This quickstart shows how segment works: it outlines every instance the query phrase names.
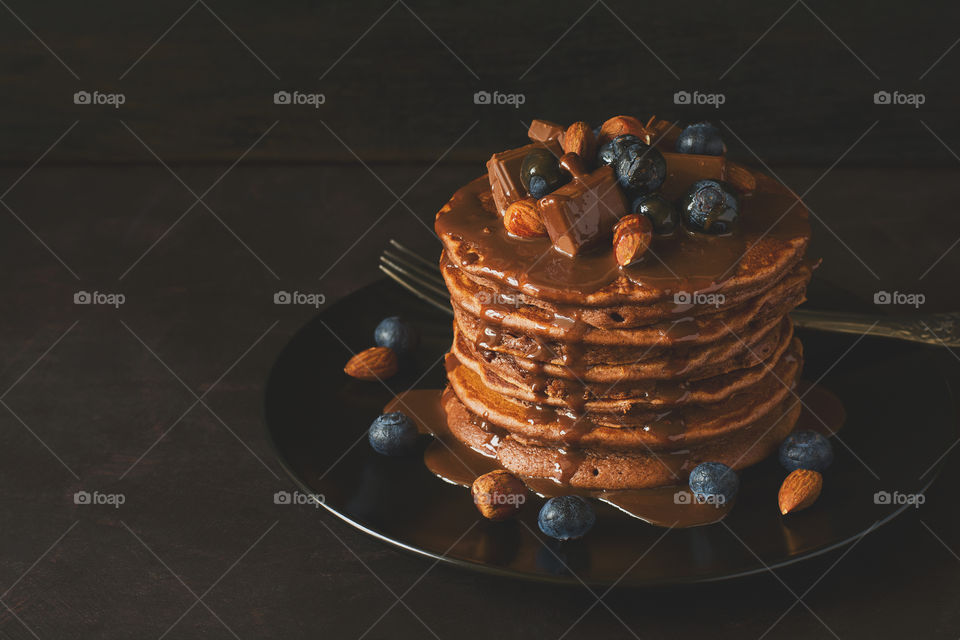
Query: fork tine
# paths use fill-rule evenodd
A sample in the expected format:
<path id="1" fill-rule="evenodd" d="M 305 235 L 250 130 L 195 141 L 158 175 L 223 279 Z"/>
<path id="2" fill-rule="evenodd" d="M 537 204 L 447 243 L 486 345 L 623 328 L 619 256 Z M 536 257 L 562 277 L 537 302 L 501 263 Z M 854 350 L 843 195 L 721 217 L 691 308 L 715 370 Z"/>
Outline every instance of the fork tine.
<path id="1" fill-rule="evenodd" d="M 402 256 L 396 254 L 389 250 L 385 250 L 381 256 L 381 260 L 389 259 L 395 263 L 395 265 L 406 268 L 413 273 L 417 274 L 441 288 L 445 292 L 445 283 L 442 277 L 434 270 L 427 269 L 419 264 L 411 262 Z"/>
<path id="2" fill-rule="evenodd" d="M 381 263 L 378 268 L 389 277 L 411 293 L 432 306 L 452 316 L 453 312 L 446 298 L 438 299 L 436 295 L 426 292 L 419 288 L 413 283 L 407 280 L 405 274 L 396 272 L 387 264 Z"/>
<path id="3" fill-rule="evenodd" d="M 381 264 L 404 276 L 406 280 L 426 289 L 440 297 L 445 298 L 449 295 L 445 287 L 439 286 L 421 276 L 418 272 L 407 268 L 402 264 L 397 263 L 385 256 L 381 256 L 380 260 Z"/>
<path id="4" fill-rule="evenodd" d="M 389 242 L 393 247 L 402 252 L 421 265 L 432 272 L 439 272 L 439 268 L 438 264 L 429 261 L 403 245 L 394 239 L 391 239 Z"/>

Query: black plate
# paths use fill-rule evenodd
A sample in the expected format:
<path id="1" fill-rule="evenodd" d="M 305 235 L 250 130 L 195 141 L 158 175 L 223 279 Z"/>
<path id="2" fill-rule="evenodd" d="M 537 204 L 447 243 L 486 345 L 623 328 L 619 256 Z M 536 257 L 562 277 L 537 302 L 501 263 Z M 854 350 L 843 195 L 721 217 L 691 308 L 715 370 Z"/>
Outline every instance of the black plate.
<path id="1" fill-rule="evenodd" d="M 911 507 L 894 501 L 877 505 L 874 493 L 921 494 L 939 473 L 939 457 L 956 439 L 955 404 L 936 349 L 866 337 L 852 348 L 858 337 L 808 332 L 800 334 L 805 346 L 805 379 L 818 380 L 843 400 L 849 418 L 839 436 L 847 446 L 835 441 L 836 463 L 826 472 L 824 493 L 813 508 L 782 518 L 776 506 L 776 495 L 785 473 L 773 458 L 744 471 L 737 505 L 721 524 L 665 532 L 597 502 L 597 525 L 583 540 L 563 543 L 552 542 L 537 530 L 536 514 L 543 501 L 533 497 L 516 520 L 500 523 L 483 521 L 465 489 L 440 481 L 427 470 L 419 458 L 392 459 L 375 454 L 366 441 L 366 429 L 394 394 L 410 388 L 442 388 L 445 378 L 441 357 L 451 342 L 451 320 L 384 280 L 354 293 L 329 308 L 302 329 L 282 351 L 268 378 L 265 400 L 266 425 L 282 465 L 304 493 L 322 494 L 324 507 L 352 525 L 395 546 L 462 567 L 523 578 L 561 582 L 614 583 L 642 556 L 620 583 L 646 585 L 708 581 L 745 575 L 788 564 L 842 546 Z M 351 353 L 372 346 L 372 331 L 381 317 L 396 314 L 412 319 L 424 336 L 418 354 L 386 385 L 349 379 L 341 370 Z"/>

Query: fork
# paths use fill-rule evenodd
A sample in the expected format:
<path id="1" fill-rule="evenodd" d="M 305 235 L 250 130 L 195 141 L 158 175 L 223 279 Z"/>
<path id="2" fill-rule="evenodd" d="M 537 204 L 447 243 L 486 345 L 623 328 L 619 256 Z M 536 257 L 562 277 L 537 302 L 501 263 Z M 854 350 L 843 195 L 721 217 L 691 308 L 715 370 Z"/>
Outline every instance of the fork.
<path id="1" fill-rule="evenodd" d="M 955 312 L 896 317 L 806 309 L 796 309 L 790 314 L 796 326 L 801 328 L 828 332 L 875 336 L 944 347 L 960 347 L 960 312 Z M 453 315 L 449 300 L 449 295 L 436 263 L 427 260 L 392 238 L 389 243 L 393 250 L 386 248 L 380 258 L 379 268 L 389 277 L 426 303 L 448 314 Z"/>

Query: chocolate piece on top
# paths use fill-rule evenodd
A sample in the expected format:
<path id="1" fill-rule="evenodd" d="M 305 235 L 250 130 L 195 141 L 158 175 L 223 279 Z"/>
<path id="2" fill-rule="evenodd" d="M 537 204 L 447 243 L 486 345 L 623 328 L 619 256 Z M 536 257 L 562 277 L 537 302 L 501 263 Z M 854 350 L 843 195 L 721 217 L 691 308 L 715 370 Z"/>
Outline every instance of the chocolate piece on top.
<path id="1" fill-rule="evenodd" d="M 693 154 L 687 154 L 663 151 L 663 155 L 667 163 L 667 176 L 664 187 L 664 191 L 669 191 L 670 196 L 678 196 L 699 180 L 707 179 L 723 181 L 727 180 L 727 164 L 725 156 L 717 156 Z"/>
<path id="2" fill-rule="evenodd" d="M 549 121 L 536 119 L 531 122 L 528 131 L 528 135 L 529 139 L 535 142 L 548 142 L 554 140 L 559 141 L 560 137 L 564 132 L 565 128 L 555 123 Z"/>
<path id="3" fill-rule="evenodd" d="M 560 166 L 572 175 L 572 181 L 540 199 L 539 204 L 543 220 L 554 247 L 559 251 L 572 257 L 609 237 L 617 220 L 626 213 L 628 204 L 611 167 L 604 166 L 591 173 L 587 172 L 581 157 L 569 152 L 560 159 Z"/>
<path id="4" fill-rule="evenodd" d="M 494 154 L 487 163 L 488 176 L 494 201 L 501 216 L 505 213 L 510 204 L 528 195 L 520 180 L 520 170 L 525 156 L 532 150 L 536 148 L 547 148 L 550 152 L 559 157 L 562 152 L 558 140 L 551 140 L 546 142 L 536 142 L 514 149 Z"/>

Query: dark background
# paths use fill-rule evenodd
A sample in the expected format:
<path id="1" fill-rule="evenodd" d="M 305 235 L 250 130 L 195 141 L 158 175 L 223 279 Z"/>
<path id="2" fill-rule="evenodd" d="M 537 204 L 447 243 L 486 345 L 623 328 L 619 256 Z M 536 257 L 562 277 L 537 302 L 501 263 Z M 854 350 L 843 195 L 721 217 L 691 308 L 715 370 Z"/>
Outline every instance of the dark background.
<path id="1" fill-rule="evenodd" d="M 678 590 L 611 592 L 583 620 L 569 627 L 596 600 L 585 589 L 532 586 L 446 568 L 390 549 L 316 509 L 273 504 L 273 492 L 292 488 L 273 459 L 260 422 L 260 391 L 274 355 L 314 310 L 272 304 L 275 290 L 325 293 L 328 303 L 377 278 L 376 256 L 392 236 L 433 256 L 432 216 L 457 186 L 480 173 L 488 154 L 519 144 L 530 118 L 599 123 L 617 113 L 720 122 L 733 156 L 772 171 L 804 197 L 814 215 L 814 253 L 825 258 L 820 277 L 851 292 L 851 306 L 881 290 L 924 293 L 926 313 L 960 308 L 957 196 L 960 14 L 957 4 L 785 2 L 572 3 L 326 2 L 75 3 L 4 0 L 0 5 L 0 204 L 0 259 L 3 265 L 0 358 L 0 629 L 3 638 L 183 637 L 431 637 L 631 637 L 618 617 L 640 637 L 761 637 L 796 600 L 771 574 L 729 583 Z M 931 490 L 926 505 L 841 552 L 776 572 L 802 600 L 769 631 L 768 638 L 960 636 L 960 532 L 952 489 L 960 474 L 954 462 Z M 724 93 L 721 109 L 673 104 L 676 90 Z M 77 290 L 124 293 L 121 308 L 73 305 Z M 77 90 L 123 93 L 122 107 L 73 104 Z M 325 94 L 321 108 L 272 103 L 279 90 Z M 474 105 L 477 90 L 524 94 L 524 106 Z M 922 107 L 873 104 L 878 90 L 924 94 Z M 122 507 L 73 504 L 78 490 L 124 494 Z M 371 623 L 409 590 L 373 629 Z"/>

